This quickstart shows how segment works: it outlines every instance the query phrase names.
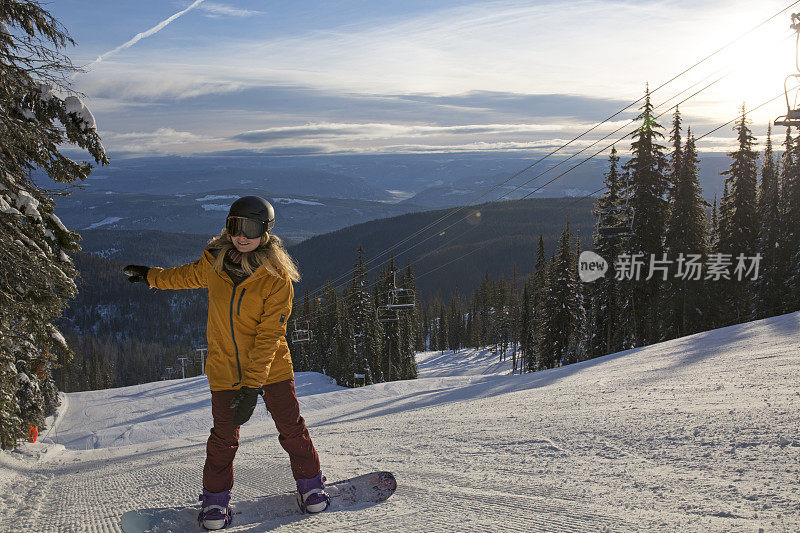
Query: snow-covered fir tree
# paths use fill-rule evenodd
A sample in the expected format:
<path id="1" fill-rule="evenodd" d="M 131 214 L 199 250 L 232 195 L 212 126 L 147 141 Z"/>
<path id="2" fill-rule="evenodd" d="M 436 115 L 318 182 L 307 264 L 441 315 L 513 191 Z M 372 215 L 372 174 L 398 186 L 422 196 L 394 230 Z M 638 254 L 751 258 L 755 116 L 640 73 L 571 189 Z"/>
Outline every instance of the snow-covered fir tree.
<path id="1" fill-rule="evenodd" d="M 711 242 L 710 253 L 719 257 L 732 257 L 731 243 L 723 236 L 727 234 L 726 228 L 730 227 L 731 201 L 728 183 L 726 180 L 723 185 L 723 192 L 718 204 L 715 198 L 712 214 L 712 222 L 713 234 L 710 240 Z M 727 306 L 730 300 L 731 289 L 729 280 L 723 278 L 714 281 L 709 280 L 709 289 L 707 304 L 709 309 L 707 327 L 712 328 L 721 327 L 730 323 L 730 312 Z"/>
<path id="2" fill-rule="evenodd" d="M 307 329 L 307 322 L 311 316 L 309 290 L 307 286 L 304 291 L 303 302 L 298 305 L 295 301 L 287 328 L 286 338 L 290 343 L 294 371 L 302 372 L 311 371 L 311 363 L 309 358 L 310 350 L 310 343 L 299 339 L 295 342 L 295 331 L 302 331 Z"/>
<path id="3" fill-rule="evenodd" d="M 437 349 L 444 353 L 445 350 L 449 348 L 449 331 L 445 303 L 438 299 L 437 304 L 438 311 L 437 326 L 437 341 L 436 343 Z"/>
<path id="4" fill-rule="evenodd" d="M 673 202 L 673 196 L 675 191 L 675 187 L 681 178 L 683 149 L 682 144 L 682 119 L 677 105 L 673 114 L 673 121 L 669 139 L 672 146 L 672 150 L 670 154 L 668 178 L 669 179 L 668 192 L 668 200 L 670 204 Z"/>
<path id="5" fill-rule="evenodd" d="M 761 171 L 761 180 L 758 197 L 757 214 L 759 222 L 759 229 L 757 249 L 762 256 L 755 300 L 753 319 L 764 318 L 781 314 L 783 272 L 779 261 L 780 253 L 781 228 L 780 193 L 778 185 L 778 174 L 774 157 L 771 133 L 771 127 L 769 125 Z"/>
<path id="6" fill-rule="evenodd" d="M 447 306 L 448 340 L 448 347 L 452 350 L 456 350 L 461 348 L 466 339 L 466 326 L 464 318 L 466 313 L 465 306 L 460 294 L 457 285 Z"/>
<path id="7" fill-rule="evenodd" d="M 791 138 L 787 128 L 787 144 L 785 148 L 789 155 L 785 157 L 781 178 L 782 216 L 782 228 L 783 238 L 782 251 L 786 280 L 786 288 L 784 292 L 783 311 L 787 313 L 800 309 L 800 138 Z"/>
<path id="8" fill-rule="evenodd" d="M 547 261 L 543 238 L 540 233 L 537 246 L 536 263 L 530 281 L 530 285 L 532 313 L 532 330 L 531 334 L 532 340 L 530 352 L 527 356 L 527 370 L 531 371 L 543 368 L 543 351 L 541 333 L 544 329 L 546 288 L 547 282 Z"/>
<path id="9" fill-rule="evenodd" d="M 675 174 L 666 229 L 665 244 L 669 259 L 675 262 L 671 265 L 664 292 L 664 325 L 663 338 L 668 339 L 686 335 L 704 330 L 706 291 L 701 266 L 705 264 L 708 252 L 706 248 L 707 236 L 706 209 L 710 204 L 703 198 L 698 176 L 699 160 L 690 128 L 687 132 L 687 141 L 680 156 L 672 159 L 680 161 L 680 170 Z M 692 268 L 698 268 L 696 277 Z"/>
<path id="10" fill-rule="evenodd" d="M 520 302 L 518 286 L 519 281 L 516 264 L 514 264 L 508 302 L 509 340 L 511 344 L 512 368 L 512 372 L 516 373 L 519 367 L 518 354 L 519 331 L 520 315 Z"/>
<path id="11" fill-rule="evenodd" d="M 50 373 L 55 365 L 67 363 L 71 355 L 63 337 L 53 323 L 60 315 L 68 299 L 75 294 L 75 268 L 66 252 L 78 250 L 78 235 L 65 227 L 54 213 L 55 203 L 52 192 L 37 185 L 31 175 L 37 170 L 58 184 L 71 184 L 85 179 L 93 169 L 89 163 L 74 161 L 60 152 L 61 147 L 72 144 L 87 150 L 96 164 L 108 164 L 92 115 L 69 87 L 69 76 L 77 70 L 63 53 L 64 47 L 75 44 L 63 26 L 37 2 L 15 0 L 0 2 L 0 406 L 0 447 L 11 447 L 28 433 L 28 426 L 43 426 L 44 418 L 58 405 L 57 392 Z"/>
<path id="12" fill-rule="evenodd" d="M 338 370 L 335 359 L 336 355 L 335 348 L 341 325 L 339 314 L 340 308 L 338 295 L 329 278 L 323 287 L 320 299 L 314 312 L 312 344 L 311 367 L 316 370 L 332 377 L 337 378 Z"/>
<path id="13" fill-rule="evenodd" d="M 401 328 L 399 322 L 399 312 L 387 309 L 386 313 L 394 319 L 383 322 L 381 351 L 382 355 L 382 381 L 393 381 L 401 378 L 402 357 L 401 352 Z M 381 272 L 375 283 L 376 301 L 379 308 L 385 308 L 389 301 L 389 294 L 394 285 L 396 278 L 396 269 L 394 261 L 394 254 L 391 254 L 389 263 L 386 267 L 382 267 Z"/>
<path id="14" fill-rule="evenodd" d="M 631 158 L 623 167 L 630 179 L 629 202 L 634 211 L 630 254 L 643 254 L 644 261 L 649 261 L 651 257 L 661 260 L 663 252 L 663 237 L 667 208 L 666 195 L 668 188 L 667 172 L 669 167 L 664 151 L 665 147 L 658 143 L 663 138 L 662 127 L 656 120 L 648 88 L 639 118 L 641 125 L 632 133 Z M 621 310 L 626 322 L 632 322 L 635 345 L 649 344 L 659 339 L 661 316 L 659 301 L 662 285 L 660 277 L 654 275 L 650 280 L 640 279 L 625 282 L 631 297 Z"/>
<path id="15" fill-rule="evenodd" d="M 788 197 L 789 183 L 797 173 L 796 144 L 792 134 L 791 128 L 787 127 L 782 147 L 783 151 L 780 157 L 778 173 L 778 190 L 780 221 L 780 234 L 777 259 L 781 273 L 781 282 L 784 287 L 788 286 L 788 279 L 790 275 L 789 267 L 791 252 L 793 230 L 790 226 L 788 211 L 789 202 Z M 788 312 L 796 304 L 788 294 L 790 292 L 784 289 L 781 304 L 782 312 Z"/>
<path id="16" fill-rule="evenodd" d="M 400 339 L 399 354 L 400 360 L 399 367 L 400 371 L 399 375 L 399 379 L 415 379 L 418 375 L 418 371 L 415 356 L 415 349 L 417 334 L 418 313 L 416 304 L 411 308 L 399 311 L 399 335 Z M 413 270 L 410 264 L 407 265 L 399 281 L 399 288 L 410 291 L 415 295 L 417 291 Z"/>
<path id="17" fill-rule="evenodd" d="M 495 348 L 496 352 L 500 354 L 500 360 L 503 361 L 508 350 L 510 338 L 510 325 L 511 327 L 509 308 L 507 302 L 509 298 L 510 288 L 506 280 L 501 275 L 492 292 L 494 313 L 493 328 Z"/>
<path id="18" fill-rule="evenodd" d="M 619 326 L 619 298 L 620 284 L 613 272 L 613 267 L 608 274 L 589 284 L 586 288 L 591 304 L 590 313 L 590 337 L 587 349 L 589 357 L 597 357 L 615 352 L 622 348 L 622 338 Z M 609 157 L 609 168 L 604 176 L 605 192 L 596 202 L 593 213 L 597 220 L 598 229 L 594 234 L 595 251 L 612 266 L 622 250 L 620 238 L 600 234 L 599 228 L 605 225 L 618 226 L 625 221 L 619 220 L 623 213 L 620 209 L 624 203 L 618 154 L 614 146 Z"/>
<path id="19" fill-rule="evenodd" d="M 573 237 L 568 226 L 563 231 L 556 250 L 548 265 L 544 299 L 544 310 L 539 332 L 539 347 L 542 369 L 552 368 L 581 360 L 583 355 L 581 342 L 585 317 L 582 299 L 582 287 L 577 275 L 577 254 L 573 249 Z"/>
<path id="20" fill-rule="evenodd" d="M 532 276 L 528 276 L 523 285 L 523 291 L 521 300 L 520 329 L 519 335 L 520 342 L 521 371 L 531 370 L 535 359 L 533 309 L 531 280 Z"/>
<path id="21" fill-rule="evenodd" d="M 365 382 L 369 384 L 375 382 L 375 372 L 380 373 L 381 360 L 379 323 L 376 316 L 375 305 L 369 290 L 369 281 L 366 273 L 365 252 L 360 244 L 353 270 L 347 302 L 349 318 L 353 328 L 352 349 L 354 356 L 354 372 L 365 375 Z"/>
<path id="22" fill-rule="evenodd" d="M 708 224 L 709 229 L 708 244 L 708 248 L 710 252 L 717 252 L 719 243 L 717 239 L 719 228 L 717 202 L 717 197 L 715 193 L 712 204 L 711 218 Z"/>
<path id="23" fill-rule="evenodd" d="M 725 308 L 727 312 L 724 318 L 726 324 L 739 323 L 749 318 L 753 299 L 753 282 L 747 279 L 738 280 L 734 273 L 740 255 L 750 258 L 757 253 L 758 222 L 757 213 L 757 164 L 758 152 L 754 149 L 755 140 L 746 117 L 743 105 L 741 119 L 734 128 L 737 133 L 738 149 L 728 154 L 731 159 L 731 167 L 722 173 L 729 190 L 727 202 L 723 197 L 726 213 L 723 218 L 724 224 L 720 231 L 720 247 L 724 253 L 732 254 L 731 280 L 720 283 L 727 286 Z"/>

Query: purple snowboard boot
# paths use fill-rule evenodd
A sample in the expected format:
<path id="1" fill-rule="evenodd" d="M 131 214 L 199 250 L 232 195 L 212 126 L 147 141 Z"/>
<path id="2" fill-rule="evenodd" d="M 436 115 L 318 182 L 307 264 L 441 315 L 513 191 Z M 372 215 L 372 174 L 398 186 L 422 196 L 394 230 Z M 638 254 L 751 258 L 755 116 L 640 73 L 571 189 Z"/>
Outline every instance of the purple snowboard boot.
<path id="1" fill-rule="evenodd" d="M 324 483 L 326 480 L 321 471 L 315 477 L 308 479 L 300 479 L 296 480 L 298 492 L 298 503 L 301 509 L 305 513 L 316 513 L 321 512 L 328 508 L 330 501 L 329 495 L 324 491 L 325 487 Z"/>
<path id="2" fill-rule="evenodd" d="M 225 528 L 231 523 L 232 517 L 232 513 L 229 506 L 230 494 L 229 490 L 217 493 L 209 492 L 204 488 L 200 498 L 202 509 L 198 517 L 198 521 L 202 527 L 208 530 L 217 530 Z"/>

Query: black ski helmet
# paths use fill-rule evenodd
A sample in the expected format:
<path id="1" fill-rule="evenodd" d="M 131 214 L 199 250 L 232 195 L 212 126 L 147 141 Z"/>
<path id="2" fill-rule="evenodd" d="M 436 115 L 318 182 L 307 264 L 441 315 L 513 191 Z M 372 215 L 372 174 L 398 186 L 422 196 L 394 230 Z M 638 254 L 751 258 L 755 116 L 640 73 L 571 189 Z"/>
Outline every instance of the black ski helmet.
<path id="1" fill-rule="evenodd" d="M 227 217 L 240 217 L 257 220 L 263 223 L 267 233 L 271 233 L 274 226 L 275 220 L 274 208 L 268 201 L 263 198 L 256 196 L 247 196 L 237 199 L 231 206 Z"/>

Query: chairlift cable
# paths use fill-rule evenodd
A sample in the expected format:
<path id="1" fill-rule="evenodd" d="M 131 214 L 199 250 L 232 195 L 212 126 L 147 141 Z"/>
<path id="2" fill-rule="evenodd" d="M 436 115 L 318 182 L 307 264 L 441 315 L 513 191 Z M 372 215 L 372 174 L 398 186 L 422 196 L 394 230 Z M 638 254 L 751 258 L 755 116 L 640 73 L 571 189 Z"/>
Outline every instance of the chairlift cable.
<path id="1" fill-rule="evenodd" d="M 578 140 L 584 136 L 641 101 L 644 96 L 638 99 L 587 130 L 539 159 L 534 163 L 515 173 L 510 177 L 492 187 L 469 202 L 470 204 L 495 190 L 504 184 L 525 172 L 537 164 Z M 800 3 L 800 0 L 796 0 L 760 23 L 700 60 L 654 89 L 650 93 L 651 95 L 687 73 L 733 44 L 761 27 L 783 12 Z M 370 263 L 389 252 L 400 246 L 414 237 L 456 213 L 471 206 L 468 204 L 450 211 L 435 221 L 416 231 L 406 238 L 369 259 L 365 263 L 365 265 Z M 525 199 L 545 186 L 553 182 L 597 155 L 609 148 L 612 144 L 562 173 L 520 199 Z M 678 105 L 690 99 L 727 76 L 727 73 L 681 101 Z M 733 119 L 696 139 L 699 140 L 708 135 L 737 120 Z M 433 237 L 441 234 L 441 231 L 436 233 L 400 253 L 404 253 L 419 244 L 428 240 Z M 515 191 L 539 177 L 542 173 L 512 190 L 511 192 Z M 753 111 L 774 100 L 785 93 L 782 93 L 750 111 Z M 334 281 L 342 278 L 354 272 L 354 268 L 337 277 Z M 588 146 L 593 146 L 622 128 L 618 128 L 617 130 Z M 346 281 L 334 286 L 334 289 L 338 289 L 346 285 L 350 281 Z M 321 292 L 322 287 L 308 293 L 311 295 Z M 453 262 L 454 260 L 435 268 L 435 270 Z M 377 265 L 368 269 L 367 272 L 371 271 L 377 267 Z M 479 249 L 479 248 L 462 256 L 462 258 Z M 683 94 L 687 89 L 685 89 L 677 94 Z M 306 318 L 310 320 L 314 315 L 312 312 L 312 316 Z M 675 98 L 674 96 L 665 102 L 667 102 Z M 422 275 L 426 275 L 434 271 L 430 271 Z M 656 117 L 657 118 L 663 115 L 666 111 Z M 453 226 L 452 224 L 442 232 Z M 582 153 L 586 148 L 578 152 Z M 621 142 L 627 135 L 620 140 Z"/>
<path id="2" fill-rule="evenodd" d="M 701 136 L 695 138 L 696 142 L 734 122 L 747 114 L 757 110 L 765 106 L 784 95 L 784 92 L 780 92 L 775 96 L 763 102 L 757 106 L 714 128 Z M 556 180 L 605 151 L 612 146 L 628 137 L 630 132 L 617 141 L 607 146 L 568 169 L 552 179 L 527 195 L 523 199 Z M 422 274 L 416 276 L 416 280 L 464 258 L 486 247 L 490 243 L 486 243 L 456 258 L 434 268 Z M 721 79 L 721 77 L 702 88 L 675 105 L 659 114 L 654 118 L 659 118 L 671 110 L 700 93 Z M 601 188 L 561 208 L 561 211 L 603 190 L 606 187 Z M 470 231 L 469 227 L 466 231 L 451 239 L 450 243 Z M 313 312 L 310 317 L 304 317 L 304 320 L 310 320 L 318 314 Z M 443 243 L 437 248 L 430 253 L 434 253 L 443 247 L 446 243 Z M 410 264 L 416 263 L 419 259 L 410 262 Z M 335 287 L 335 289 L 341 287 L 341 284 Z M 371 270 L 377 267 L 373 267 L 367 270 Z"/>
<path id="3" fill-rule="evenodd" d="M 779 98 L 785 94 L 781 92 L 775 96 L 748 110 L 727 122 L 716 127 L 699 137 L 695 138 L 695 142 L 740 119 L 744 116 L 755 111 Z M 438 270 L 454 262 L 462 259 L 486 247 L 488 242 L 442 265 L 440 265 L 426 272 L 416 276 L 417 280 Z M 603 190 L 606 187 L 603 187 L 591 193 L 572 202 L 561 208 L 562 211 L 575 204 L 590 197 L 598 192 Z"/>
<path id="4" fill-rule="evenodd" d="M 549 153 L 543 156 L 530 165 L 515 173 L 505 180 L 496 184 L 485 192 L 469 201 L 467 205 L 455 209 L 410 235 L 394 245 L 382 251 L 366 261 L 365 264 L 369 264 L 405 243 L 416 236 L 456 213 L 470 206 L 470 204 L 480 199 L 528 170 L 539 163 L 570 145 L 595 129 L 642 101 L 643 96 L 636 100 Z M 782 13 L 800 3 L 800 0 L 796 0 L 745 32 L 696 62 L 692 65 L 661 84 L 649 93 L 652 94 L 681 77 L 718 54 L 722 51 L 760 28 Z M 336 283 L 339 279 L 348 277 L 355 270 L 351 269 L 333 279 L 331 283 Z M 310 291 L 312 295 L 318 293 L 323 287 Z M 340 287 L 348 281 L 335 286 Z"/>

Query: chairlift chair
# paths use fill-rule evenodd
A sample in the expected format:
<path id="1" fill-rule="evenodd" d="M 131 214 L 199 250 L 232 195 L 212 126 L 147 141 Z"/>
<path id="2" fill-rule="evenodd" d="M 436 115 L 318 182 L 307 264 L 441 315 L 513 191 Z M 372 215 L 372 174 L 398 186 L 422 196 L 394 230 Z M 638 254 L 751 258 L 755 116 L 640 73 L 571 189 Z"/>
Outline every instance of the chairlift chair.
<path id="1" fill-rule="evenodd" d="M 398 288 L 396 284 L 396 272 L 392 271 L 392 285 L 389 289 L 386 306 L 387 310 L 393 311 L 407 309 L 413 309 L 415 306 L 415 295 L 413 289 Z"/>
<path id="2" fill-rule="evenodd" d="M 399 318 L 396 310 L 391 308 L 387 305 L 385 306 L 380 306 L 376 309 L 376 313 L 378 321 L 382 323 L 388 323 L 397 322 Z"/>
<path id="3" fill-rule="evenodd" d="M 598 233 L 601 237 L 613 239 L 616 238 L 627 238 L 633 236 L 633 223 L 635 215 L 635 208 L 627 206 L 617 206 L 611 208 L 600 210 L 599 217 Z M 618 221 L 608 222 L 608 218 L 616 215 L 622 215 Z"/>
<path id="4" fill-rule="evenodd" d="M 304 328 L 298 329 L 297 326 L 297 322 L 295 319 L 294 324 L 295 328 L 292 332 L 291 337 L 292 344 L 296 344 L 310 342 L 312 338 L 311 332 L 308 321 L 303 321 Z"/>
<path id="5" fill-rule="evenodd" d="M 798 96 L 800 96 L 800 89 L 796 83 L 790 90 L 790 80 L 800 81 L 800 73 L 794 73 L 786 77 L 784 84 L 784 88 L 787 110 L 786 114 L 778 117 L 773 121 L 775 126 L 780 126 L 800 128 L 800 104 L 798 104 Z M 795 13 L 791 15 L 792 23 L 789 27 L 796 32 L 795 56 L 796 64 L 796 69 L 800 72 L 800 13 Z M 794 93 L 794 102 L 792 103 L 790 97 L 790 92 Z"/>
<path id="6" fill-rule="evenodd" d="M 415 306 L 415 297 L 413 289 L 395 288 L 390 289 L 387 307 L 392 310 L 413 309 Z"/>

